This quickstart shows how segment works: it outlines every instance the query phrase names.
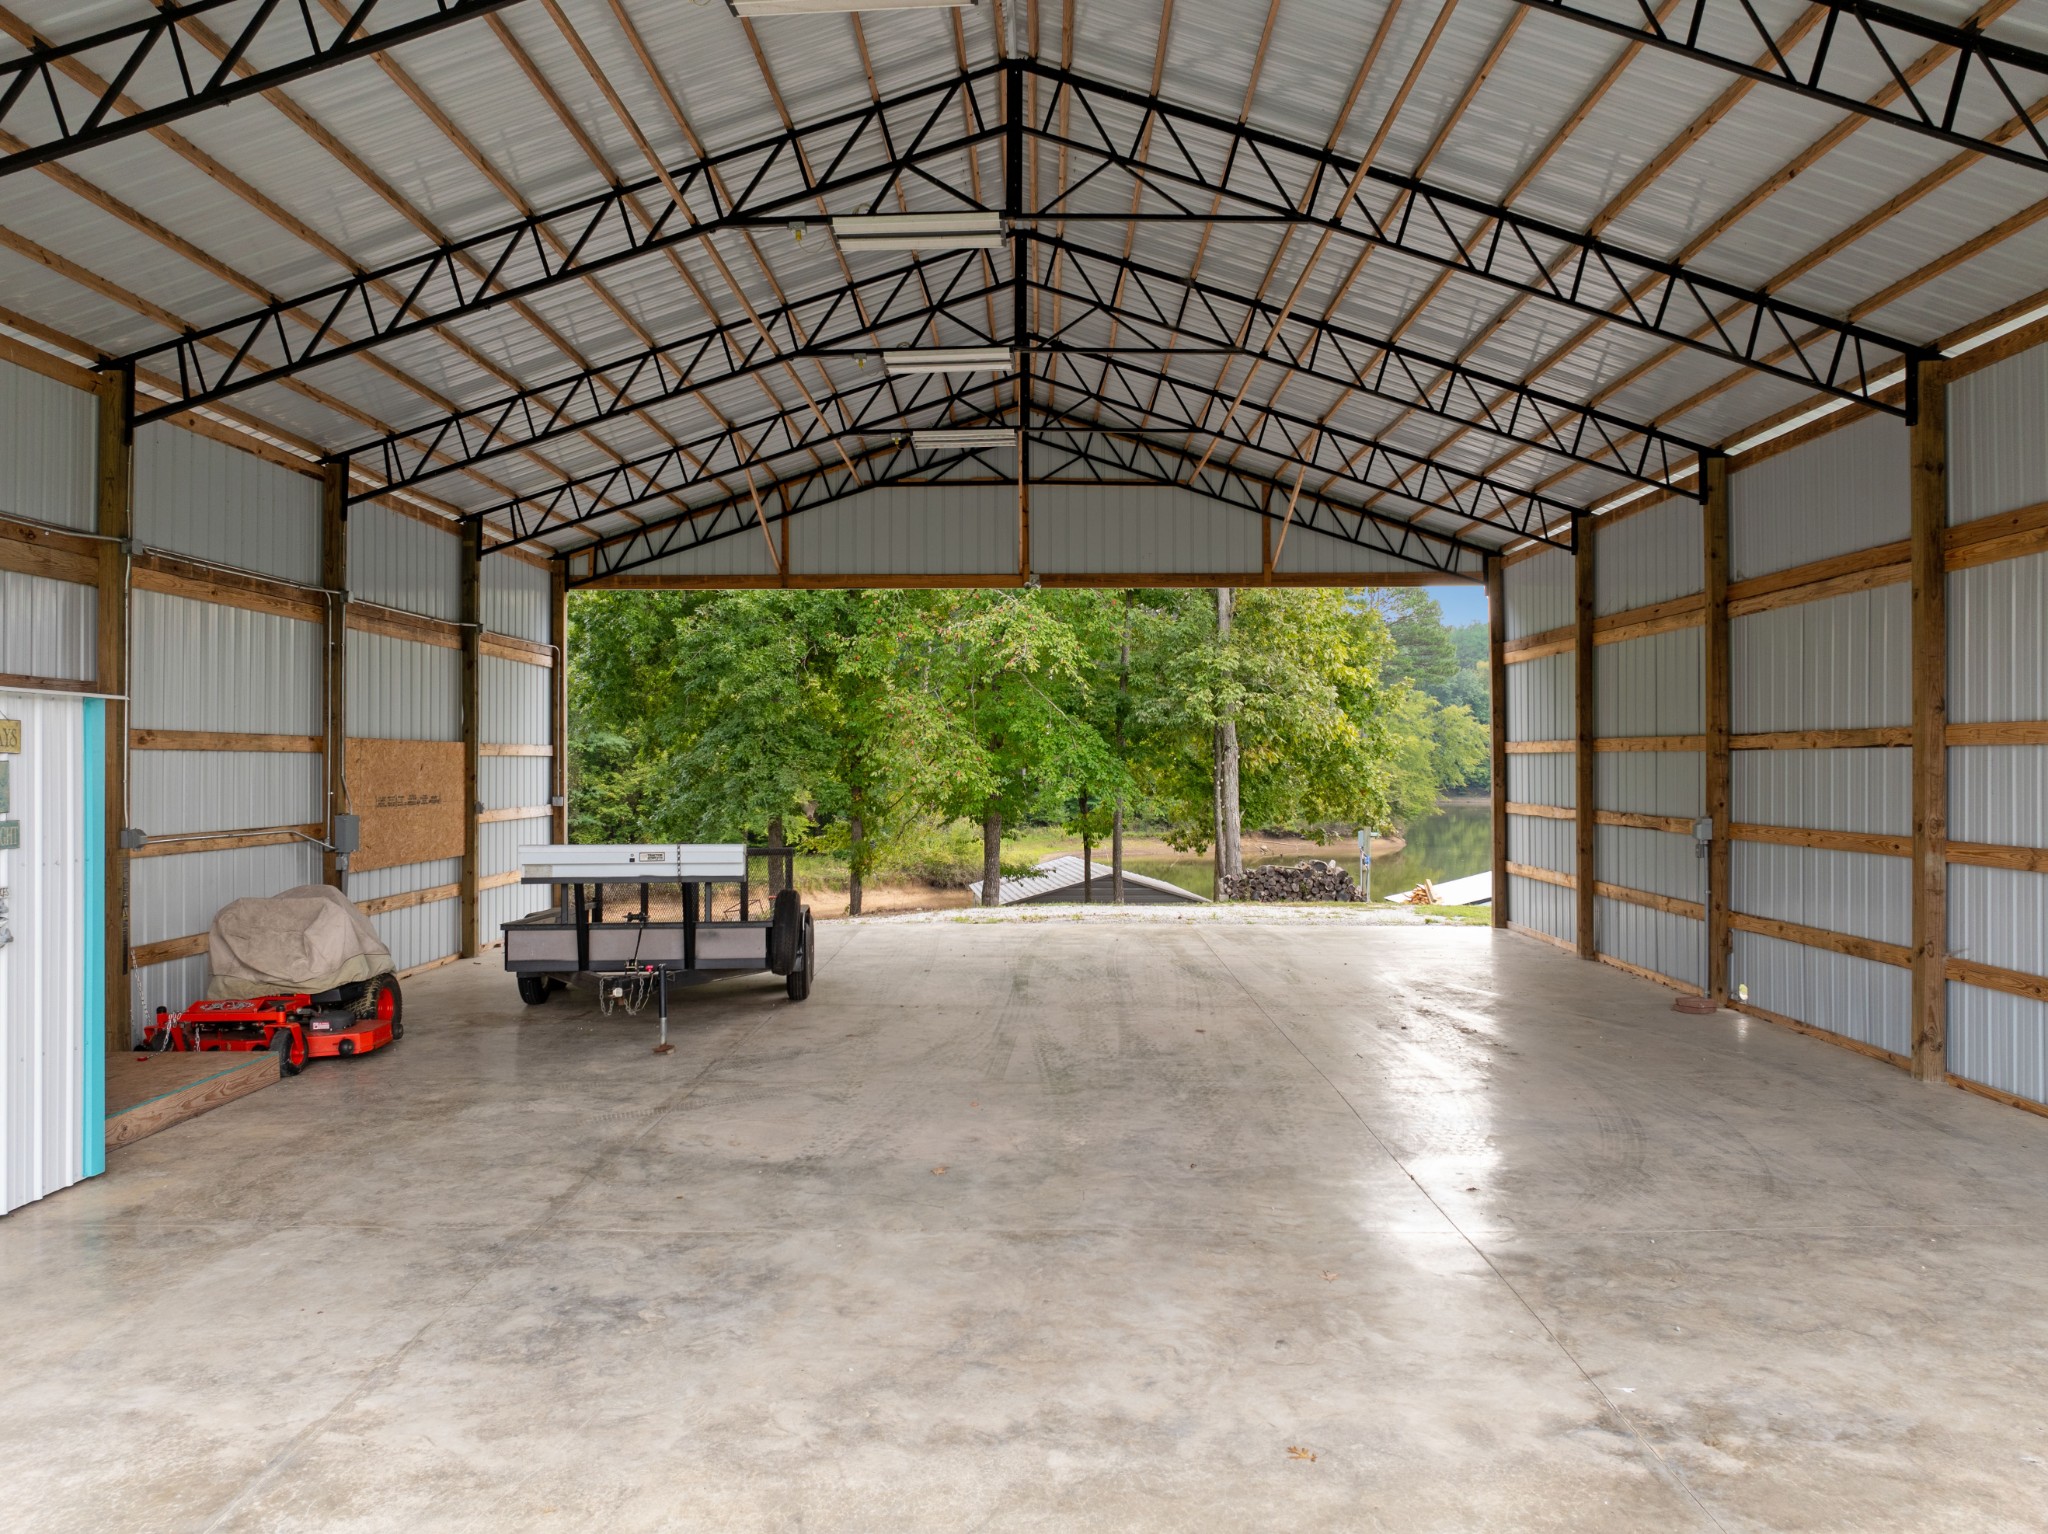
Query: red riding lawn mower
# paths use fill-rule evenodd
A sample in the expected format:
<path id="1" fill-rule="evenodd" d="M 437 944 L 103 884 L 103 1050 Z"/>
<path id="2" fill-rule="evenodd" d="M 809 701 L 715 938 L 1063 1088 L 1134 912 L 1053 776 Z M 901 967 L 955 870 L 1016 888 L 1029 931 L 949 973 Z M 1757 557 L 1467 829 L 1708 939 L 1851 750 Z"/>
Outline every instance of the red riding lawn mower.
<path id="1" fill-rule="evenodd" d="M 209 996 L 188 1006 L 174 1020 L 164 1006 L 144 1034 L 143 1050 L 178 1052 L 270 1052 L 278 1055 L 281 1075 L 296 1075 L 311 1059 L 354 1056 L 378 1050 L 403 1037 L 402 996 L 390 954 L 360 911 L 338 891 L 325 886 L 304 886 L 268 899 L 242 899 L 223 907 L 209 932 Z"/>
<path id="2" fill-rule="evenodd" d="M 403 1037 L 402 996 L 396 977 L 387 974 L 317 993 L 277 994 L 244 999 L 203 1000 L 190 1005 L 173 1021 L 166 1007 L 158 1007 L 155 1022 L 145 1028 L 143 1049 L 160 1051 L 268 1051 L 279 1055 L 281 1075 L 296 1075 L 312 1058 L 349 1057 L 381 1048 Z"/>

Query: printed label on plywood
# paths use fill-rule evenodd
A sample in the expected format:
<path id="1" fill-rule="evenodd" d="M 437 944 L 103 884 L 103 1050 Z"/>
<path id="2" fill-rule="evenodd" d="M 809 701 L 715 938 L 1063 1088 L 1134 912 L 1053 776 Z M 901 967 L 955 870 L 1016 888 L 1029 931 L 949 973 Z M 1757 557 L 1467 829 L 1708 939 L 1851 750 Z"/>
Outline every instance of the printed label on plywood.
<path id="1" fill-rule="evenodd" d="M 462 856 L 464 851 L 463 748 L 461 742 L 432 742 L 360 738 L 347 741 L 345 767 L 350 809 L 361 817 L 361 845 L 350 861 L 353 869 L 363 871 Z"/>

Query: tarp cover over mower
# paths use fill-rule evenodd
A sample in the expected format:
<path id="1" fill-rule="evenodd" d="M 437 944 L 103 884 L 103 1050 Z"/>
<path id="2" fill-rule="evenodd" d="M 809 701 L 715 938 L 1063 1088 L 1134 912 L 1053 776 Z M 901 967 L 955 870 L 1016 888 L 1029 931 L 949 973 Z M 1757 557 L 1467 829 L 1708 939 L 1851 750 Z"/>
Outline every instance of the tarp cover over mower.
<path id="1" fill-rule="evenodd" d="M 271 898 L 238 900 L 220 910 L 209 933 L 209 999 L 192 1004 L 173 1022 L 163 1007 L 145 1033 L 145 1049 L 184 1051 L 269 1051 L 278 1055 L 283 1074 L 296 1074 L 312 1058 L 353 1056 L 378 1049 L 403 1037 L 402 997 L 390 954 L 362 913 L 339 892 L 326 886 L 301 886 Z"/>

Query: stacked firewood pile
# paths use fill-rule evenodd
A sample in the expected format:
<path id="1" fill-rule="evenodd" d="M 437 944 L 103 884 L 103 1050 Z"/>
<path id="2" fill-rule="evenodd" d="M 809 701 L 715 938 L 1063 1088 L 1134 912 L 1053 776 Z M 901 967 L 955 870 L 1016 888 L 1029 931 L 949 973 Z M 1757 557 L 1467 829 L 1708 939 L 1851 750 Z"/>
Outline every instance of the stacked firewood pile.
<path id="1" fill-rule="evenodd" d="M 1264 866 L 1246 870 L 1243 874 L 1223 878 L 1223 896 L 1225 900 L 1287 903 L 1310 902 L 1357 902 L 1366 898 L 1345 866 L 1333 860 L 1308 860 L 1289 866 Z"/>

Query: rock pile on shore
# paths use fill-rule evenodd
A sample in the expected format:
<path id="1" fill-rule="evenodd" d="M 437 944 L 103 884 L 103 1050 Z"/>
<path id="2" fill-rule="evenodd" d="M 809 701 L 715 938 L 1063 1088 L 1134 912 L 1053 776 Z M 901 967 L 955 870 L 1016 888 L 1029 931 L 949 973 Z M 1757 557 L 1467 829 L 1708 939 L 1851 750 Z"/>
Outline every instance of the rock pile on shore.
<path id="1" fill-rule="evenodd" d="M 1289 866 L 1274 865 L 1248 869 L 1242 875 L 1224 877 L 1222 894 L 1225 900 L 1282 903 L 1319 902 L 1357 902 L 1366 899 L 1347 868 L 1334 860 L 1308 860 Z"/>

